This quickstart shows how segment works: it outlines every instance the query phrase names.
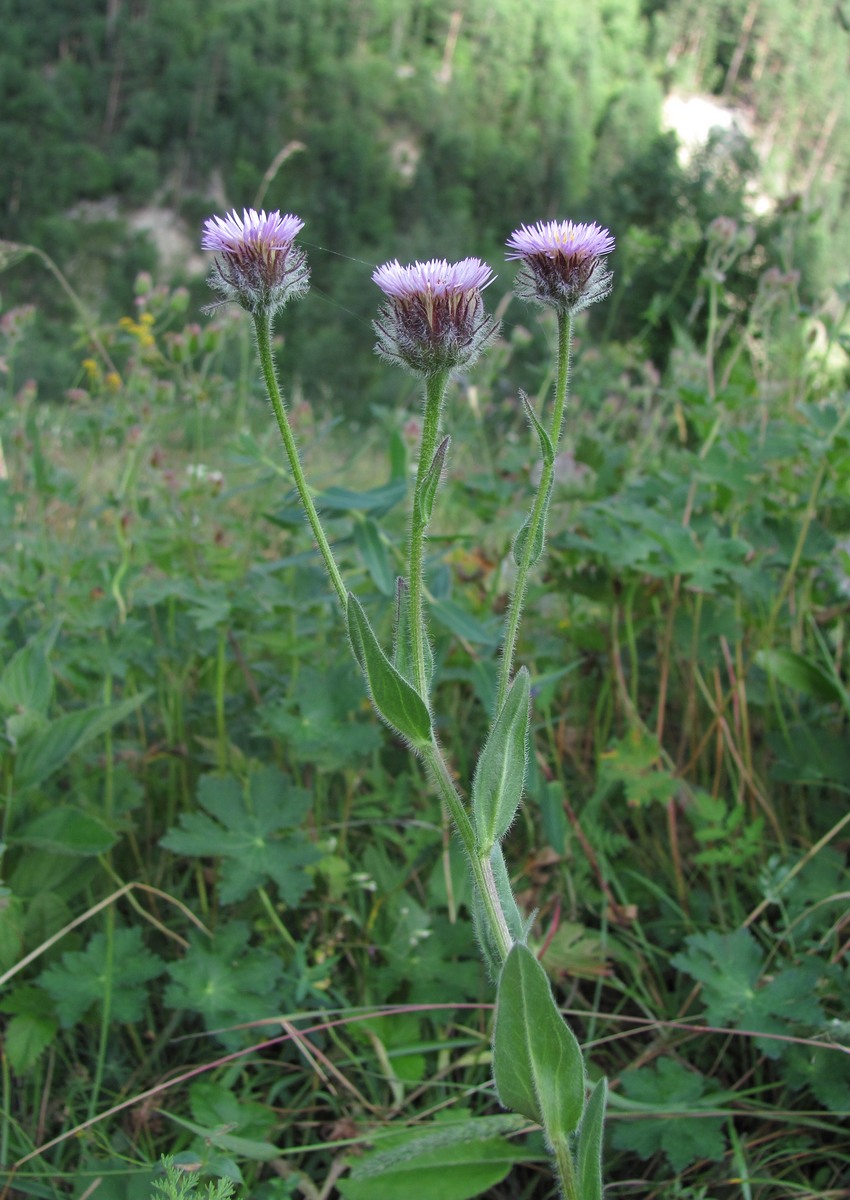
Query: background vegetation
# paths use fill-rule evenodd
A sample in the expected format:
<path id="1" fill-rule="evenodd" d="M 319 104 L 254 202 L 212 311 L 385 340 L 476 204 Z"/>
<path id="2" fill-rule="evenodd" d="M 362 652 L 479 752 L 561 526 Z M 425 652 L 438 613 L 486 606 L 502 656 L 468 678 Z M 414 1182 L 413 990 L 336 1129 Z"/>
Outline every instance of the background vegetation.
<path id="1" fill-rule="evenodd" d="M 481 253 L 496 265 L 511 227 L 552 214 L 605 221 L 618 238 L 615 293 L 579 331 L 569 438 L 553 507 L 548 557 L 531 593 L 520 655 L 533 674 L 536 726 L 528 798 L 508 851 L 541 958 L 613 1098 L 606 1153 L 611 1195 L 716 1200 L 850 1196 L 847 893 L 849 507 L 846 260 L 847 26 L 841 5 L 638 3 L 516 4 L 110 3 L 103 7 L 1 2 L 3 312 L 0 316 L 0 612 L 4 882 L 1 917 L 0 1195 L 149 1200 L 165 1152 L 204 1179 L 231 1179 L 251 1198 L 550 1197 L 552 1188 L 539 1140 L 496 1106 L 489 1081 L 490 990 L 472 939 L 464 868 L 422 771 L 372 718 L 296 505 L 256 377 L 246 319 L 225 309 L 199 324 L 202 289 L 189 277 L 155 284 L 151 246 L 125 223 L 141 205 L 167 208 L 196 240 L 203 215 L 257 198 L 304 216 L 315 291 L 283 321 L 282 362 L 301 445 L 349 581 L 386 631 L 419 408 L 413 385 L 372 361 L 370 264 L 386 258 Z M 534 453 L 516 392 L 547 402 L 552 327 L 508 297 L 511 270 L 502 264 L 504 339 L 452 396 L 450 476 L 439 500 L 429 575 L 443 741 L 464 786 L 486 726 L 512 539 L 528 502 Z M 708 148 L 683 167 L 658 121 L 662 96 L 672 86 L 724 95 L 752 112 L 754 143 Z"/>

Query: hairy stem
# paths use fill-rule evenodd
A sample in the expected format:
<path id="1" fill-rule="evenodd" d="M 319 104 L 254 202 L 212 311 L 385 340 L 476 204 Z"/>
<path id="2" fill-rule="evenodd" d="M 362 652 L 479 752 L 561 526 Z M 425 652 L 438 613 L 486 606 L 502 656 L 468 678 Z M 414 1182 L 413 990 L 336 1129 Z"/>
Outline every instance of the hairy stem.
<path id="1" fill-rule="evenodd" d="M 483 856 L 479 853 L 475 833 L 466 809 L 452 779 L 440 747 L 433 739 L 423 752 L 423 757 L 435 780 L 441 797 L 449 811 L 457 829 L 468 858 L 475 882 L 483 902 L 489 924 L 502 960 L 506 959 L 513 942 L 500 902 L 489 856 Z"/>
<path id="2" fill-rule="evenodd" d="M 426 666 L 426 651 L 427 629 L 424 614 L 424 548 L 427 523 L 422 514 L 419 503 L 422 489 L 437 447 L 442 407 L 448 381 L 448 371 L 442 371 L 425 378 L 425 407 L 411 522 L 408 556 L 408 573 L 411 635 L 415 685 L 423 699 L 427 700 L 429 688 Z"/>
<path id="3" fill-rule="evenodd" d="M 267 313 L 254 314 L 258 352 L 269 398 L 274 411 L 288 458 L 293 479 L 312 531 L 321 553 L 344 616 L 347 608 L 347 591 L 321 524 L 302 469 L 294 437 L 290 426 L 277 381 L 271 347 L 271 316 Z"/>
<path id="4" fill-rule="evenodd" d="M 496 709 L 497 716 L 504 703 L 511 680 L 520 620 L 525 597 L 534 548 L 541 522 L 545 520 L 550 485 L 555 469 L 554 462 L 544 464 L 532 511 L 529 530 L 509 605 L 498 687 Z M 550 435 L 554 453 L 556 457 L 561 438 L 569 387 L 570 366 L 573 318 L 571 314 L 558 312 L 558 344 L 554 410 Z"/>
<path id="5" fill-rule="evenodd" d="M 578 1189 L 578 1183 L 575 1176 L 575 1168 L 567 1137 L 560 1134 L 553 1139 L 552 1148 L 559 1178 L 562 1188 L 564 1200 L 581 1200 Z"/>

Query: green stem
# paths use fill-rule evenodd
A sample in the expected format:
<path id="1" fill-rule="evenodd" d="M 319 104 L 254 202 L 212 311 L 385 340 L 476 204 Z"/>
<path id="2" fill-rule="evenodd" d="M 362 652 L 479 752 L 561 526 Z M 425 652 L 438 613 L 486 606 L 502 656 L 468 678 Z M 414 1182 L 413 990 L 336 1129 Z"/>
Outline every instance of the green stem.
<path id="1" fill-rule="evenodd" d="M 264 908 L 271 922 L 281 938 L 290 950 L 297 951 L 297 945 L 292 936 L 280 918 L 265 888 L 259 887 L 258 893 Z"/>
<path id="2" fill-rule="evenodd" d="M 254 315 L 258 352 L 267 390 L 287 454 L 292 475 L 310 526 L 321 553 L 344 616 L 347 608 L 347 592 L 341 575 L 318 517 L 301 465 L 295 441 L 283 403 L 276 376 L 271 347 L 271 316 L 267 313 L 259 313 Z"/>
<path id="3" fill-rule="evenodd" d="M 423 517 L 420 504 L 420 494 L 436 451 L 440 428 L 441 412 L 449 375 L 447 370 L 426 376 L 424 416 L 411 521 L 408 557 L 408 570 L 410 622 L 415 685 L 423 698 L 427 699 L 429 688 L 426 666 L 426 649 L 427 631 L 423 604 L 424 582 L 424 550 L 427 522 Z"/>
<path id="4" fill-rule="evenodd" d="M 549 491 L 555 468 L 554 461 L 550 464 L 544 463 L 540 481 L 532 510 L 529 532 L 509 604 L 497 695 L 496 714 L 500 712 L 505 700 L 511 679 L 520 619 L 525 597 L 533 552 L 541 522 L 545 520 Z M 558 344 L 554 410 L 550 437 L 556 458 L 561 439 L 569 387 L 573 319 L 572 314 L 558 312 Z"/>
<path id="5" fill-rule="evenodd" d="M 227 662 L 226 655 L 226 631 L 221 626 L 218 631 L 215 682 L 215 711 L 218 770 L 225 771 L 228 765 L 229 753 L 225 712 L 225 687 Z"/>
<path id="6" fill-rule="evenodd" d="M 441 796 L 452 817 L 467 855 L 476 885 L 483 902 L 490 927 L 499 950 L 502 961 L 506 959 L 513 942 L 500 902 L 489 857 L 479 854 L 475 832 L 462 800 L 456 789 L 441 750 L 433 739 L 423 752 L 423 757 L 436 782 Z"/>
<path id="7" fill-rule="evenodd" d="M 560 1181 L 562 1186 L 564 1200 L 581 1200 L 578 1190 L 578 1182 L 575 1175 L 575 1168 L 567 1137 L 558 1134 L 552 1141 L 552 1148 Z"/>
<path id="8" fill-rule="evenodd" d="M 115 914 L 114 909 L 111 905 L 106 912 L 105 965 L 102 987 L 102 1003 L 98 1044 L 94 1076 L 91 1088 L 87 1119 L 91 1120 L 95 1114 L 103 1081 L 113 1003 L 115 963 Z"/>

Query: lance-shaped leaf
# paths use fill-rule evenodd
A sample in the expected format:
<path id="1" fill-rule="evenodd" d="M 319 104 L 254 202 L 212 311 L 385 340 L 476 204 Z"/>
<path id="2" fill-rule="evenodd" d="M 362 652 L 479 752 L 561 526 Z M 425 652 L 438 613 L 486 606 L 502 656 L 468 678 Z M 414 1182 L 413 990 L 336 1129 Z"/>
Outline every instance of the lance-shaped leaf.
<path id="1" fill-rule="evenodd" d="M 602 1077 L 593 1089 L 588 1100 L 579 1130 L 577 1152 L 578 1182 L 578 1194 L 585 1200 L 603 1200 L 602 1164 L 603 1130 L 607 1096 L 607 1081 Z"/>
<path id="2" fill-rule="evenodd" d="M 553 488 L 554 475 L 549 480 L 541 513 L 533 538 L 528 566 L 533 566 L 542 556 L 544 546 L 546 521 Z M 513 556 L 517 565 L 521 565 L 526 551 L 527 544 L 532 535 L 532 524 L 534 515 L 533 510 L 526 519 L 516 536 L 512 549 Z"/>
<path id="3" fill-rule="evenodd" d="M 446 456 L 450 443 L 450 437 L 446 436 L 439 444 L 426 474 L 420 486 L 417 491 L 415 500 L 417 507 L 419 518 L 423 526 L 428 524 L 430 519 L 436 494 L 441 478 Z"/>
<path id="4" fill-rule="evenodd" d="M 567 1135 L 575 1130 L 583 1116 L 585 1083 L 583 1059 L 578 1042 L 558 1011 L 544 970 L 526 945 L 519 943 L 513 946 L 505 962 L 499 982 L 494 1037 L 494 1076 L 499 1097 L 503 1105 L 541 1124 L 551 1138 Z"/>
<path id="5" fill-rule="evenodd" d="M 540 443 L 542 457 L 545 465 L 551 466 L 554 461 L 554 449 L 549 435 L 539 420 L 525 392 L 520 390 L 519 394 L 525 409 L 526 415 L 531 425 L 536 432 Z"/>
<path id="6" fill-rule="evenodd" d="M 371 697 L 379 714 L 396 731 L 416 746 L 427 745 L 431 736 L 431 720 L 427 707 L 419 694 L 385 656 L 362 608 L 354 596 L 349 592 L 347 606 L 348 628 L 354 653 L 364 673 Z"/>
<path id="7" fill-rule="evenodd" d="M 398 577 L 396 583 L 396 607 L 393 640 L 392 664 L 407 681 L 414 685 L 415 671 L 412 649 L 413 644 L 410 620 L 409 590 L 406 580 L 402 577 Z M 429 638 L 424 639 L 424 649 L 426 676 L 429 686 L 433 675 L 433 654 Z"/>
<path id="8" fill-rule="evenodd" d="M 528 760 L 528 732 L 530 712 L 530 675 L 524 666 L 514 679 L 502 708 L 492 727 L 477 764 L 472 788 L 472 805 L 479 850 L 482 854 L 489 854 L 490 849 L 504 837 L 513 820 L 522 798 Z"/>

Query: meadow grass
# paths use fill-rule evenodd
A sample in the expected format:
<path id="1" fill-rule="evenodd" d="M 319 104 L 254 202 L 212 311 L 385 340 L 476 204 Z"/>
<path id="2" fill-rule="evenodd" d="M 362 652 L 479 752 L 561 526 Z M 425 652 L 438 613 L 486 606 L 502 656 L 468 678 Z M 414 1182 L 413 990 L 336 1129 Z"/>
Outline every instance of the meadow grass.
<path id="1" fill-rule="evenodd" d="M 5 885 L 0 943 L 3 1014 L 1 1196 L 148 1198 L 165 1153 L 200 1177 L 231 1180 L 249 1197 L 550 1197 L 553 1187 L 540 1134 L 499 1108 L 491 1085 L 491 991 L 474 951 L 465 866 L 422 767 L 372 716 L 253 373 L 245 328 L 225 313 L 203 328 L 186 322 L 185 296 L 140 282 L 138 312 L 99 333 L 112 362 L 81 356 L 80 376 L 66 397 L 34 397 L 8 343 L 9 387 L 0 416 L 6 473 L 0 497 Z M 683 337 L 664 381 L 632 346 L 596 351 L 579 330 L 567 448 L 560 460 L 544 562 L 532 578 L 517 658 L 532 674 L 535 722 L 526 801 L 511 834 L 508 865 L 524 913 L 538 912 L 531 940 L 597 1072 L 612 1080 L 605 1172 L 610 1197 L 850 1197 L 847 842 L 850 772 L 847 620 L 850 469 L 846 383 L 830 369 L 831 326 L 813 354 L 789 285 L 757 314 L 724 314 L 722 293 L 706 347 Z M 509 546 L 533 493 L 533 451 L 517 390 L 510 336 L 448 399 L 453 452 L 427 549 L 442 742 L 459 779 L 469 779 L 495 697 L 498 643 L 511 577 Z M 291 403 L 293 425 L 336 553 L 376 627 L 388 635 L 407 516 L 416 409 L 377 412 L 367 428 L 322 413 L 303 384 Z"/>

